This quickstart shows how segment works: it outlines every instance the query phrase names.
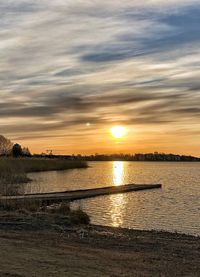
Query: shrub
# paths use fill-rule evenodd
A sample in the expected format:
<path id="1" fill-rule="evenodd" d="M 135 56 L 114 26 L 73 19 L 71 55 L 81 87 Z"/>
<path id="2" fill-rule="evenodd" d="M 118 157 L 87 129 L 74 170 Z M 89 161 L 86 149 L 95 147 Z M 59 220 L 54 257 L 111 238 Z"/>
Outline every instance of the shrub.
<path id="1" fill-rule="evenodd" d="M 72 224 L 88 224 L 90 223 L 90 219 L 88 215 L 80 209 L 72 211 L 71 210 L 70 216 L 70 220 Z"/>
<path id="2" fill-rule="evenodd" d="M 66 202 L 63 202 L 58 206 L 57 213 L 62 214 L 64 215 L 69 214 L 70 210 L 70 204 Z"/>
<path id="3" fill-rule="evenodd" d="M 63 215 L 68 215 L 70 212 L 70 204 L 67 202 L 63 202 L 59 204 L 52 205 L 47 208 L 49 212 Z"/>

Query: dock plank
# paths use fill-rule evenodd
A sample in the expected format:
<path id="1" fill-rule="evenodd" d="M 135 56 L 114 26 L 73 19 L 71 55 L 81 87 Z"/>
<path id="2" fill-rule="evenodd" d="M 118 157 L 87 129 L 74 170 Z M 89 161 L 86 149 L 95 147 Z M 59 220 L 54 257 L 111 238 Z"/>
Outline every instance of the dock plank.
<path id="1" fill-rule="evenodd" d="M 17 201 L 34 200 L 52 202 L 57 202 L 66 200 L 67 201 L 81 200 L 82 199 L 100 196 L 120 193 L 124 193 L 133 191 L 137 191 L 155 189 L 161 188 L 163 186 L 160 184 L 126 184 L 128 185 L 117 186 L 113 186 L 105 187 L 90 189 L 85 189 L 70 191 L 59 192 L 45 193 L 30 194 L 14 196 L 4 196 L 0 197 L 0 200 L 13 200 Z"/>

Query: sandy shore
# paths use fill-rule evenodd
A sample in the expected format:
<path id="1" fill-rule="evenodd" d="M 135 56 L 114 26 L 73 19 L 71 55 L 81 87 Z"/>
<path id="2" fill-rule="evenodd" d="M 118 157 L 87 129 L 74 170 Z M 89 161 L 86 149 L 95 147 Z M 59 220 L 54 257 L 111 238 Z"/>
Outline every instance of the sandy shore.
<path id="1" fill-rule="evenodd" d="M 28 217 L 24 220 L 22 216 L 16 220 L 12 216 L 8 217 L 4 215 L 0 217 L 0 244 L 1 248 L 0 255 L 0 276 L 89 276 L 200 276 L 200 237 L 195 237 L 176 234 L 157 232 L 135 231 L 131 230 L 96 226 L 72 227 L 64 227 L 59 224 L 52 224 L 48 226 L 41 217 L 39 221 Z"/>

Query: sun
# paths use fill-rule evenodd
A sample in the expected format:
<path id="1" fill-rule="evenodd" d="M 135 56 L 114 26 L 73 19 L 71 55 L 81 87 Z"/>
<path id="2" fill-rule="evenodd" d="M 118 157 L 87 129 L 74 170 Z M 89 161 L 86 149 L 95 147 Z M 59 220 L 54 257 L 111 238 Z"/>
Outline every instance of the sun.
<path id="1" fill-rule="evenodd" d="M 123 137 L 126 133 L 126 128 L 122 126 L 115 126 L 110 129 L 111 134 L 114 138 L 119 139 Z"/>

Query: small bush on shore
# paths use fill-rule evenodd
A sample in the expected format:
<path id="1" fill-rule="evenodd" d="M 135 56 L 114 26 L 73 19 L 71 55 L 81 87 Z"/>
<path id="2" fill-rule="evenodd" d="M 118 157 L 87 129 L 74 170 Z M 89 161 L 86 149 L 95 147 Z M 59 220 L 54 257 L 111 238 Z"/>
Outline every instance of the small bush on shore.
<path id="1" fill-rule="evenodd" d="M 49 211 L 52 213 L 56 213 L 64 215 L 69 214 L 70 210 L 70 204 L 67 202 L 63 202 L 57 205 L 55 205 L 49 208 Z"/>
<path id="2" fill-rule="evenodd" d="M 70 221 L 74 224 L 86 224 L 86 225 L 90 223 L 90 219 L 87 213 L 83 212 L 80 208 L 77 210 L 71 211 L 70 216 Z"/>

